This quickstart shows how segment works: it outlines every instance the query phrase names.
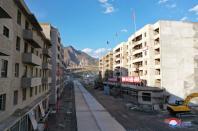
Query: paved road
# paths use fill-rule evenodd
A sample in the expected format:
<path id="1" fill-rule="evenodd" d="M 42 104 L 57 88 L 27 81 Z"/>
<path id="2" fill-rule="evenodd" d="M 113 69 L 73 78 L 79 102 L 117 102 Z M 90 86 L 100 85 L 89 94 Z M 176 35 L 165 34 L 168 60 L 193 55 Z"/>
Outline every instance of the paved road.
<path id="1" fill-rule="evenodd" d="M 81 83 L 76 80 L 75 82 L 74 80 L 75 94 L 76 113 L 77 121 L 77 125 L 78 131 L 125 131 L 125 129 L 113 118 L 99 102 L 83 87 Z"/>
<path id="2" fill-rule="evenodd" d="M 128 110 L 123 100 L 119 98 L 115 98 L 111 96 L 108 96 L 104 95 L 103 91 L 95 90 L 91 88 L 89 88 L 89 92 L 99 101 L 112 116 L 128 131 L 198 131 L 198 125 L 190 126 L 189 128 L 187 127 L 181 128 L 183 127 L 169 127 L 169 125 L 164 122 L 166 118 L 168 118 L 173 117 L 168 114 L 164 112 L 165 113 L 148 113 L 140 111 L 136 111 Z M 189 120 L 184 120 L 187 121 Z"/>

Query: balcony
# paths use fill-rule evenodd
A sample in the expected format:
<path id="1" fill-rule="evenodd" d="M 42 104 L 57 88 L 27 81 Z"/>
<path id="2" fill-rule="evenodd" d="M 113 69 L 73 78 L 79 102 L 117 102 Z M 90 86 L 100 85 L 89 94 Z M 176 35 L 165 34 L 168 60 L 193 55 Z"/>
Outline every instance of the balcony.
<path id="1" fill-rule="evenodd" d="M 38 86 L 42 84 L 41 82 L 41 78 L 39 77 L 33 77 L 29 78 L 25 77 L 26 78 L 22 78 L 22 87 L 25 88 Z"/>
<path id="2" fill-rule="evenodd" d="M 30 64 L 34 66 L 40 66 L 41 64 L 41 58 L 35 55 L 36 54 L 28 53 L 24 53 L 22 57 L 22 61 L 27 64 Z"/>
<path id="3" fill-rule="evenodd" d="M 142 48 L 140 49 L 134 49 L 134 52 L 133 50 L 132 55 L 134 55 L 138 54 L 142 52 Z"/>
<path id="4" fill-rule="evenodd" d="M 156 33 L 154 36 L 154 40 L 161 38 L 160 37 L 159 33 Z"/>
<path id="5" fill-rule="evenodd" d="M 36 48 L 40 48 L 43 46 L 41 45 L 43 42 L 39 36 L 38 35 L 36 31 L 32 30 L 30 30 L 24 29 L 23 32 L 23 37 L 26 41 L 30 42 L 30 44 Z"/>
<path id="6" fill-rule="evenodd" d="M 155 57 L 153 58 L 157 59 L 160 59 L 160 53 L 155 53 Z"/>
<path id="7" fill-rule="evenodd" d="M 1 40 L 0 45 L 0 56 L 3 55 L 3 56 L 7 56 L 11 55 L 11 51 L 12 45 L 11 40 L 10 42 L 9 38 L 5 37 L 5 36 L 0 34 L 0 42 Z"/>
<path id="8" fill-rule="evenodd" d="M 49 49 L 43 49 L 43 55 L 47 56 L 47 57 L 51 58 L 52 54 L 51 50 Z"/>
<path id="9" fill-rule="evenodd" d="M 132 63 L 141 62 L 143 61 L 143 58 L 141 57 L 136 57 L 138 58 L 133 58 Z"/>
<path id="10" fill-rule="evenodd" d="M 52 65 L 49 63 L 43 63 L 42 66 L 43 69 L 50 70 L 52 69 Z"/>
<path id="11" fill-rule="evenodd" d="M 48 84 L 52 82 L 52 78 L 50 77 L 45 77 L 47 78 L 42 78 L 42 83 L 44 84 Z"/>
<path id="12" fill-rule="evenodd" d="M 154 49 L 156 49 L 160 48 L 160 43 L 157 41 L 155 41 L 154 44 Z"/>
<path id="13" fill-rule="evenodd" d="M 160 69 L 160 64 L 156 64 L 158 65 L 155 65 L 155 69 Z"/>
<path id="14" fill-rule="evenodd" d="M 155 79 L 161 79 L 161 75 L 156 74 L 155 77 Z"/>

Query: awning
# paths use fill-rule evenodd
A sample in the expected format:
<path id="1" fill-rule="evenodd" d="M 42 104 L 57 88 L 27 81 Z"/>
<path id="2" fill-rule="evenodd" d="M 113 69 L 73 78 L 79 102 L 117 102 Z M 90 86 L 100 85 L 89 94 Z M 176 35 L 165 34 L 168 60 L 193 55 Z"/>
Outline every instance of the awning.
<path id="1" fill-rule="evenodd" d="M 37 130 L 38 124 L 35 118 L 35 116 L 33 110 L 31 110 L 28 114 L 32 124 L 34 130 Z"/>
<path id="2" fill-rule="evenodd" d="M 45 111 L 44 111 L 42 103 L 39 103 L 39 105 L 42 117 L 46 116 L 45 115 Z"/>
<path id="3" fill-rule="evenodd" d="M 9 14 L 1 7 L 0 8 L 0 18 L 11 18 Z"/>

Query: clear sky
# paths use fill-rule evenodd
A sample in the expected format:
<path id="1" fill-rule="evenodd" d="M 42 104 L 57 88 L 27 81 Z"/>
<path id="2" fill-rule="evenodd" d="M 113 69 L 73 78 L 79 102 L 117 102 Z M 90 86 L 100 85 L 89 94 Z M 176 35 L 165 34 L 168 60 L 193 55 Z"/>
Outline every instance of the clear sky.
<path id="1" fill-rule="evenodd" d="M 198 0 L 25 0 L 27 4 L 30 9 L 36 16 L 40 22 L 48 22 L 59 29 L 62 38 L 62 42 L 65 46 L 72 45 L 77 49 L 82 50 L 90 54 L 95 57 L 102 55 L 112 48 L 116 46 L 119 42 L 126 41 L 129 36 L 135 31 L 132 17 L 135 10 L 136 25 L 138 29 L 149 23 L 154 23 L 160 19 L 165 20 L 182 20 L 189 21 L 198 22 Z M 106 42 L 109 41 L 109 44 Z"/>

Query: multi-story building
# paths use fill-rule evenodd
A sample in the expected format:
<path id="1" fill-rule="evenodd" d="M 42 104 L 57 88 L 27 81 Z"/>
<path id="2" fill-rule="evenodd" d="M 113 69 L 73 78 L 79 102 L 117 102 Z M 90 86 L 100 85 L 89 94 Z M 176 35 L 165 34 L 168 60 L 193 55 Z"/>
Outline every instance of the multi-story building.
<path id="1" fill-rule="evenodd" d="M 126 42 L 122 42 L 113 49 L 113 65 L 114 75 L 115 77 L 126 76 L 128 75 L 128 66 L 127 61 L 128 57 L 127 55 L 128 51 L 127 48 L 127 44 Z"/>
<path id="2" fill-rule="evenodd" d="M 131 76 L 139 76 L 146 84 L 148 86 L 164 88 L 171 94 L 170 102 L 174 102 L 177 98 L 184 98 L 191 93 L 198 92 L 198 44 L 198 34 L 197 36 L 198 28 L 198 23 L 177 21 L 159 21 L 154 24 L 149 24 L 145 26 L 139 30 L 129 37 L 127 42 L 126 42 L 128 46 L 126 51 L 128 55 L 127 59 L 128 75 Z M 120 45 L 114 49 L 114 56 L 114 61 L 119 63 L 115 66 L 120 65 L 122 58 L 120 54 L 121 50 Z"/>
<path id="3" fill-rule="evenodd" d="M 99 60 L 99 71 L 101 72 L 102 78 L 104 78 L 106 70 L 107 71 L 109 71 L 109 73 L 113 72 L 113 52 L 111 51 L 109 52 Z"/>
<path id="4" fill-rule="evenodd" d="M 0 3 L 0 72 L 0 128 L 1 131 L 7 130 L 6 131 L 20 130 L 27 131 L 37 130 L 42 124 L 45 120 L 48 111 L 49 89 L 49 83 L 51 83 L 51 78 L 49 74 L 51 67 L 49 62 L 51 55 L 49 49 L 51 45 L 50 41 L 46 38 L 42 31 L 42 29 L 37 20 L 25 4 L 23 0 L 1 0 Z"/>
<path id="5" fill-rule="evenodd" d="M 51 46 L 52 57 L 51 61 L 52 67 L 51 76 L 52 74 L 52 82 L 50 86 L 50 101 L 49 101 L 52 108 L 55 109 L 58 101 L 60 98 L 63 91 L 65 81 L 64 72 L 65 72 L 64 70 L 66 69 L 65 64 L 63 60 L 64 60 L 64 51 L 63 47 L 61 43 L 61 39 L 60 34 L 58 30 L 58 29 L 47 23 L 40 24 L 43 29 L 44 33 L 45 34 L 47 38 L 51 40 L 52 48 Z"/>

